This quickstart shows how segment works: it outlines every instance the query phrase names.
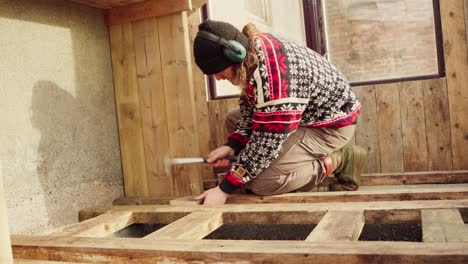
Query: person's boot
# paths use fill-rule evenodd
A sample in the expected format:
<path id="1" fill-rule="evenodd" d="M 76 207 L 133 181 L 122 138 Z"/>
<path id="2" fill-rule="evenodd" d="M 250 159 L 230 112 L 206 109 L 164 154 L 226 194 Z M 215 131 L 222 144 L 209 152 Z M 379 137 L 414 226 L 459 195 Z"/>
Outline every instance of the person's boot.
<path id="1" fill-rule="evenodd" d="M 330 191 L 354 191 L 358 189 L 360 184 L 360 176 L 361 172 L 365 165 L 367 155 L 367 151 L 363 148 L 359 146 L 355 145 L 346 145 L 346 146 L 330 154 L 331 159 L 333 164 L 333 173 L 337 181 L 336 183 L 331 183 L 329 186 Z"/>

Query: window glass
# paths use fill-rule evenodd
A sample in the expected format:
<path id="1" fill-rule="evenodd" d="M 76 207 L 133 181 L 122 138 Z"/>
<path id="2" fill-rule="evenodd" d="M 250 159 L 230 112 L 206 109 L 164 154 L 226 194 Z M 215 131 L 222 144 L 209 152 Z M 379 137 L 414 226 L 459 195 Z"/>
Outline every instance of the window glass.
<path id="1" fill-rule="evenodd" d="M 433 4 L 433 0 L 323 0 L 328 56 L 331 62 L 336 65 L 351 82 L 360 82 L 411 77 L 438 74 L 438 66 Z"/>

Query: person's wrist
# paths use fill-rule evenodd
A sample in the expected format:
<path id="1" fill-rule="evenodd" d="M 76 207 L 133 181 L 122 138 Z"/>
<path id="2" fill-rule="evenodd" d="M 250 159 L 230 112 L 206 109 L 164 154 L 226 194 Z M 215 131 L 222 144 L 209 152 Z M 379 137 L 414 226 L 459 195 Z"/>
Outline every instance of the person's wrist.
<path id="1" fill-rule="evenodd" d="M 230 194 L 225 192 L 222 190 L 221 189 L 219 186 L 219 185 L 216 187 L 219 192 L 221 192 L 227 199 L 230 195 Z"/>

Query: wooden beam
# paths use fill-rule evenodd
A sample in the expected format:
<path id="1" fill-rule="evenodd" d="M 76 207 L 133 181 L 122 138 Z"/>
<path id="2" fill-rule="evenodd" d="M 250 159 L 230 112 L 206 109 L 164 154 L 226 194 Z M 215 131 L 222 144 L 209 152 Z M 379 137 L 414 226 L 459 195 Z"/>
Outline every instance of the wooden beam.
<path id="1" fill-rule="evenodd" d="M 362 107 L 366 111 L 361 111 L 358 124 L 356 128 L 355 139 L 356 144 L 364 148 L 368 151 L 365 172 L 380 172 L 380 151 L 378 129 L 378 120 L 376 100 L 376 91 L 375 86 L 363 86 L 359 87 L 353 87 L 353 90 L 360 101 L 362 105 Z"/>
<path id="2" fill-rule="evenodd" d="M 313 230 L 310 235 L 306 239 L 306 241 L 324 242 L 337 241 L 357 241 L 364 225 L 364 211 L 328 211 L 326 215 L 323 218 Z"/>
<path id="3" fill-rule="evenodd" d="M 385 84 L 376 86 L 376 99 L 378 122 L 379 148 L 380 152 L 381 171 L 386 172 L 404 172 L 404 163 L 403 150 L 401 121 L 399 97 L 399 87 L 397 82 L 392 84 Z"/>
<path id="4" fill-rule="evenodd" d="M 468 251 L 466 243 L 436 243 L 394 242 L 335 242 L 331 243 L 300 241 L 245 241 L 213 240 L 162 240 L 158 243 L 150 239 L 118 238 L 86 238 L 64 237 L 34 236 L 13 236 L 12 241 L 15 258 L 70 261 L 124 263 L 178 263 L 201 262 L 210 263 L 238 263 L 247 261 L 251 263 L 344 263 L 352 264 L 357 263 L 395 263 L 396 259 L 400 263 L 468 263 Z"/>
<path id="5" fill-rule="evenodd" d="M 468 199 L 468 184 L 460 184 L 460 186 L 439 186 L 436 188 L 426 188 L 422 187 L 415 189 L 398 189 L 351 191 L 329 192 L 303 192 L 269 196 L 245 195 L 235 194 L 230 196 L 227 202 L 229 204 L 241 204 L 264 203 L 307 203 L 330 202 L 354 202 L 377 201 L 397 201 L 420 200 L 429 200 Z M 170 201 L 170 205 L 194 205 L 199 203 L 191 197 L 180 197 Z M 149 204 L 144 201 L 143 204 Z"/>
<path id="6" fill-rule="evenodd" d="M 159 35 L 158 28 L 158 20 L 154 18 L 133 22 L 137 78 L 139 90 L 140 105 L 140 109 L 142 121 L 142 130 L 144 141 L 144 147 L 145 153 L 149 195 L 159 197 L 170 196 L 174 195 L 173 181 L 171 173 L 166 161 L 169 157 L 170 151 L 168 129 L 168 124 L 166 112 L 166 102 L 164 94 L 163 75 L 161 61 L 161 56 Z"/>
<path id="7" fill-rule="evenodd" d="M 222 213 L 216 212 L 198 211 L 200 212 L 195 212 L 188 215 L 144 237 L 146 239 L 201 239 L 203 238 L 221 226 L 223 223 Z"/>
<path id="8" fill-rule="evenodd" d="M 428 158 L 426 138 L 426 129 L 421 125 L 425 124 L 425 114 L 422 86 L 422 81 L 411 81 L 409 82 L 403 82 L 399 84 L 399 90 L 402 128 L 402 138 L 404 158 L 404 172 L 421 171 L 428 171 Z"/>
<path id="9" fill-rule="evenodd" d="M 468 52 L 466 36 L 464 6 L 464 0 L 454 0 L 450 1 L 440 1 L 440 10 L 443 38 L 443 44 L 444 50 L 447 81 L 448 98 L 450 113 L 450 128 L 452 144 L 453 162 L 453 169 L 468 169 L 468 149 L 466 146 L 468 142 L 468 91 L 467 87 L 468 81 Z"/>
<path id="10" fill-rule="evenodd" d="M 196 113 L 192 72 L 192 61 L 190 55 L 191 48 L 189 42 L 189 37 L 187 19 L 187 15 L 185 12 L 180 14 L 175 14 L 158 18 L 158 25 L 160 44 L 161 56 L 161 61 L 163 76 L 164 93 L 166 105 L 168 140 L 170 147 L 170 158 L 187 157 L 200 157 L 200 151 L 197 133 Z M 171 169 L 174 185 L 174 195 L 176 196 L 200 194 L 203 190 L 202 178 L 199 164 L 182 165 L 173 165 Z"/>
<path id="11" fill-rule="evenodd" d="M 124 178 L 125 194 L 130 197 L 135 196 L 148 196 L 148 187 L 146 166 L 144 150 L 144 146 L 140 108 L 139 90 L 138 86 L 135 59 L 135 52 L 133 34 L 133 29 L 131 24 L 110 26 L 110 38 L 114 83 L 116 102 L 122 163 Z"/>
<path id="12" fill-rule="evenodd" d="M 83 222 L 72 225 L 53 232 L 49 235 L 56 236 L 65 236 L 88 237 L 104 237 L 124 228 L 134 223 L 133 213 L 130 211 L 116 211 L 114 212 L 110 212 L 90 219 Z"/>
<path id="13" fill-rule="evenodd" d="M 193 205 L 195 206 L 180 206 L 158 205 L 122 206 L 102 206 L 94 208 L 85 209 L 80 211 L 80 219 L 84 220 L 97 215 L 116 210 L 127 210 L 131 211 L 135 214 L 175 213 L 186 213 L 198 211 L 209 211 L 214 209 L 218 212 L 243 213 L 266 212 L 295 212 L 326 211 L 330 210 L 339 211 L 351 211 L 362 210 L 366 211 L 391 210 L 437 209 L 438 208 L 468 208 L 468 199 L 458 200 L 446 200 L 410 201 L 361 202 L 352 202 L 348 203 L 336 202 L 314 203 L 293 203 L 287 204 L 283 203 L 273 204 L 257 204 L 254 206 L 247 204 L 227 204 L 220 207 L 213 208 L 205 206 Z"/>
<path id="14" fill-rule="evenodd" d="M 428 171 L 448 171 L 452 170 L 452 152 L 450 130 L 450 116 L 448 103 L 447 86 L 446 78 L 441 78 L 439 79 L 427 80 L 421 81 L 423 86 L 425 125 L 426 129 L 425 129 L 427 138 L 428 166 Z"/>
<path id="15" fill-rule="evenodd" d="M 445 184 L 464 183 L 468 183 L 468 170 L 460 170 L 456 171 L 441 171 L 419 172 L 393 173 L 383 173 L 363 174 L 361 177 L 361 184 L 366 186 L 369 185 L 391 185 L 414 184 L 431 184 L 436 183 Z"/>
<path id="16" fill-rule="evenodd" d="M 433 209 L 431 210 L 422 210 L 421 216 L 423 237 L 423 242 L 434 243 L 463 242 L 468 242 L 468 231 L 465 227 L 465 224 L 462 218 L 458 209 Z"/>
<path id="17" fill-rule="evenodd" d="M 106 25 L 111 25 L 122 24 L 144 19 L 147 18 L 163 16 L 190 10 L 192 9 L 191 0 L 146 0 L 148 1 L 139 2 L 123 6 L 119 6 L 111 8 L 107 11 L 106 20 Z"/>

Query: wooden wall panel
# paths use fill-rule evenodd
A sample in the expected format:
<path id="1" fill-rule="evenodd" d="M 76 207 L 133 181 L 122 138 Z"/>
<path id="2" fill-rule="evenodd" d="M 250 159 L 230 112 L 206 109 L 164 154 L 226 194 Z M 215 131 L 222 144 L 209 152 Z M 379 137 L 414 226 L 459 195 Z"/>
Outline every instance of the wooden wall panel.
<path id="1" fill-rule="evenodd" d="M 354 87 L 353 89 L 361 103 L 362 107 L 356 130 L 355 137 L 356 144 L 366 149 L 368 152 L 367 164 L 364 172 L 380 172 L 380 151 L 378 129 L 378 123 L 376 101 L 376 94 L 374 86 L 363 86 L 361 87 Z"/>
<path id="2" fill-rule="evenodd" d="M 402 136 L 404 159 L 404 172 L 419 171 L 427 171 L 428 167 L 427 154 L 426 133 L 422 84 L 420 81 L 413 81 L 411 82 L 403 82 L 399 84 L 400 105 L 401 109 L 402 132 Z"/>
<path id="3" fill-rule="evenodd" d="M 136 73 L 135 57 L 132 24 L 124 24 L 110 27 L 110 38 L 114 80 L 114 84 L 118 122 L 122 162 L 124 178 L 125 193 L 127 197 L 138 196 L 148 196 L 148 186 L 146 168 L 146 161 L 144 152 L 138 84 Z"/>
<path id="4" fill-rule="evenodd" d="M 450 116 L 451 133 L 453 160 L 453 169 L 460 170 L 468 168 L 468 133 L 468 91 L 467 87 L 468 81 L 468 51 L 466 37 L 464 6 L 464 0 L 453 0 L 451 1 L 441 1 L 441 14 L 442 28 L 444 43 L 444 50 L 446 69 Z"/>
<path id="5" fill-rule="evenodd" d="M 404 172 L 403 155 L 403 147 L 401 133 L 401 121 L 400 114 L 399 93 L 398 84 L 384 84 L 376 87 L 376 97 L 378 121 L 378 127 L 381 163 L 381 172 Z"/>
<path id="6" fill-rule="evenodd" d="M 163 81 L 166 104 L 166 111 L 168 123 L 169 141 L 171 153 L 173 158 L 180 157 L 195 157 L 200 156 L 198 137 L 196 133 L 194 91 L 193 93 L 192 62 L 189 56 L 190 52 L 187 21 L 187 13 L 182 13 L 162 17 L 158 17 L 158 24 L 161 54 L 161 59 L 163 75 Z M 203 189 L 199 167 L 192 164 L 184 165 L 172 166 L 172 172 L 174 184 L 174 193 L 177 195 L 188 195 L 200 193 Z"/>
<path id="7" fill-rule="evenodd" d="M 195 64 L 192 68 L 194 92 L 194 95 L 196 114 L 197 134 L 199 143 L 199 149 L 202 156 L 206 157 L 211 150 L 210 145 L 210 128 L 207 91 L 206 89 L 205 76 Z M 201 16 L 200 12 L 192 12 L 188 14 L 189 37 L 190 41 L 190 47 L 193 47 L 193 42 L 198 30 L 198 26 L 201 21 Z M 201 165 L 201 171 L 203 179 L 214 179 L 215 177 L 212 168 L 206 165 Z M 192 60 L 194 62 L 193 52 L 191 52 Z"/>
<path id="8" fill-rule="evenodd" d="M 433 171 L 452 170 L 452 159 L 450 129 L 450 121 L 447 92 L 446 79 L 441 79 L 421 81 L 424 100 L 425 123 L 426 125 L 427 147 L 428 171 Z"/>
<path id="9" fill-rule="evenodd" d="M 149 196 L 173 196 L 174 194 L 172 177 L 170 173 L 170 168 L 166 168 L 167 164 L 164 160 L 169 158 L 170 148 L 168 140 L 169 136 L 168 134 L 166 110 L 166 103 L 164 94 L 163 77 L 161 62 L 160 50 L 157 19 L 153 18 L 134 22 L 133 26 L 137 73 L 138 81 L 144 143 L 149 191 Z"/>
<path id="10" fill-rule="evenodd" d="M 111 25 L 126 23 L 144 19 L 148 18 L 164 16 L 176 13 L 180 14 L 182 11 L 186 11 L 192 8 L 191 4 L 191 0 L 147 0 L 133 3 L 123 6 L 116 6 L 110 9 L 108 9 L 106 17 L 106 24 Z"/>

